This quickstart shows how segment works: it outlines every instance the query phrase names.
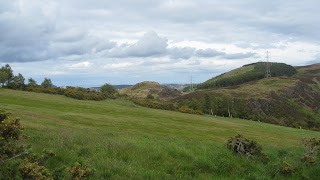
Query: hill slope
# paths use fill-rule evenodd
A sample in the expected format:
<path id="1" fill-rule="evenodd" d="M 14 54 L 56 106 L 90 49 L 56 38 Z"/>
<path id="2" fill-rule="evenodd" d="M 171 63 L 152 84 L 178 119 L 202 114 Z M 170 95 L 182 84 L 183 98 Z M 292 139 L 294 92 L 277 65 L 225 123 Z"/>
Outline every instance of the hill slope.
<path id="1" fill-rule="evenodd" d="M 260 121 L 286 126 L 311 129 L 320 130 L 320 83 L 320 66 L 318 65 L 297 68 L 294 72 L 290 66 L 281 64 L 276 72 L 282 72 L 280 67 L 284 67 L 283 72 L 290 72 L 292 73 L 297 71 L 296 75 L 290 77 L 286 76 L 282 76 L 263 79 L 247 82 L 245 81 L 237 85 L 225 87 L 217 87 L 206 90 L 201 90 L 176 98 L 174 101 L 182 105 L 198 110 L 202 110 L 209 114 L 223 116 L 235 117 Z M 207 81 L 205 84 L 213 83 L 214 85 L 227 79 L 239 79 L 249 72 L 252 72 L 253 68 L 257 68 L 258 63 L 255 66 L 251 65 L 243 67 Z"/>
<path id="2" fill-rule="evenodd" d="M 197 86 L 198 89 L 206 89 L 220 87 L 224 87 L 237 85 L 261 79 L 263 79 L 265 76 L 266 67 L 264 62 L 259 62 L 257 63 L 249 64 L 226 73 L 208 80 L 205 82 L 198 85 Z M 295 68 L 289 65 L 282 63 L 276 63 L 272 62 L 270 66 L 271 66 L 271 73 L 272 77 L 287 76 L 291 76 L 295 74 L 296 72 Z"/>
<path id="3" fill-rule="evenodd" d="M 151 109 L 139 107 L 128 101 L 119 99 L 96 102 L 92 101 L 80 101 L 57 95 L 50 95 L 0 89 L 0 108 L 11 112 L 21 118 L 21 123 L 26 127 L 25 134 L 31 137 L 27 141 L 31 143 L 34 151 L 41 152 L 44 148 L 55 151 L 57 156 L 50 159 L 46 165 L 52 170 L 63 165 L 71 166 L 76 162 L 84 162 L 97 170 L 93 179 L 174 179 L 181 178 L 185 179 L 242 178 L 262 178 L 267 179 L 277 177 L 284 177 L 279 172 L 283 159 L 278 157 L 278 151 L 287 152 L 292 159 L 290 163 L 294 165 L 299 164 L 302 151 L 301 146 L 301 138 L 306 137 L 320 137 L 319 132 L 287 128 L 263 123 L 218 117 L 192 115 L 174 112 Z M 261 143 L 264 150 L 269 156 L 272 163 L 265 164 L 257 159 L 249 160 L 234 155 L 226 150 L 225 144 L 228 138 L 239 133 L 242 134 Z M 317 164 L 312 166 L 310 172 L 307 168 L 296 171 L 293 177 L 300 177 L 301 173 L 311 178 L 316 177 L 316 173 L 320 166 Z M 64 175 L 59 171 L 55 171 L 54 176 Z"/>

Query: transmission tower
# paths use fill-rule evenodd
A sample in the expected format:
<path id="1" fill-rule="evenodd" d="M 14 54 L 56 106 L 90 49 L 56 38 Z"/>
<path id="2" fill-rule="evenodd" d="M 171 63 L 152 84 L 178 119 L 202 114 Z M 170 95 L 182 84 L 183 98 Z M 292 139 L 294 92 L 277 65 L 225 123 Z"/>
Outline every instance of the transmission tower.
<path id="1" fill-rule="evenodd" d="M 266 64 L 265 62 L 266 66 L 265 78 L 267 78 L 271 77 L 270 63 L 269 60 L 270 57 L 269 54 L 271 52 L 267 51 L 266 54 Z"/>
<path id="2" fill-rule="evenodd" d="M 193 89 L 193 81 L 192 76 L 191 74 L 190 85 L 190 90 L 192 93 Z"/>

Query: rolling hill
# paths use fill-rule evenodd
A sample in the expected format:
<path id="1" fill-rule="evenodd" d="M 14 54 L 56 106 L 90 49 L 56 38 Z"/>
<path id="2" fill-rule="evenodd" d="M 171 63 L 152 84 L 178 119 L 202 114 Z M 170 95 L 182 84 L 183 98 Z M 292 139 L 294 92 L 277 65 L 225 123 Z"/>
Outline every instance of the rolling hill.
<path id="1" fill-rule="evenodd" d="M 293 67 L 282 63 L 273 63 L 271 72 L 274 76 L 270 78 L 264 78 L 262 63 L 255 63 L 234 70 L 211 79 L 203 83 L 198 86 L 198 91 L 178 97 L 174 101 L 184 106 L 203 111 L 209 114 L 221 116 L 235 117 L 260 121 L 286 126 L 311 129 L 320 130 L 320 82 L 320 64 L 294 68 Z"/>
<path id="2" fill-rule="evenodd" d="M 122 99 L 99 101 L 84 101 L 68 98 L 64 96 L 0 89 L 0 108 L 5 110 L 20 118 L 25 128 L 25 135 L 30 137 L 24 142 L 31 143 L 33 152 L 41 152 L 45 149 L 54 151 L 56 156 L 49 158 L 45 165 L 51 170 L 53 177 L 64 179 L 67 170 L 63 167 L 72 165 L 78 161 L 88 165 L 96 170 L 92 179 L 222 179 L 264 179 L 287 178 L 288 175 L 280 173 L 284 160 L 294 167 L 301 167 L 300 157 L 303 152 L 301 139 L 305 137 L 320 137 L 319 132 L 284 127 L 253 121 L 244 121 L 240 119 L 206 116 L 192 115 L 169 111 L 151 109 L 138 106 L 129 101 Z M 258 158 L 248 159 L 233 154 L 227 150 L 225 144 L 228 139 L 239 133 L 262 144 L 263 150 L 270 159 L 269 163 L 263 162 Z M 288 177 L 299 179 L 303 177 L 316 178 L 320 169 L 319 162 L 314 165 L 302 168 L 296 168 Z"/>

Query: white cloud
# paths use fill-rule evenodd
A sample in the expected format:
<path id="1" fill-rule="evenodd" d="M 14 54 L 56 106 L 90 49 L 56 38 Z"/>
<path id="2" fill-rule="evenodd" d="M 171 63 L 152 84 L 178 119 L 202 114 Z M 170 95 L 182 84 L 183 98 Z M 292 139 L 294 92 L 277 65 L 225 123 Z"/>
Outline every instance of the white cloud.
<path id="1" fill-rule="evenodd" d="M 69 67 L 72 69 L 87 68 L 92 66 L 93 64 L 93 63 L 86 61 L 84 62 L 82 62 L 70 65 Z"/>
<path id="2" fill-rule="evenodd" d="M 232 68 L 263 59 L 265 51 L 271 51 L 271 60 L 283 62 L 295 65 L 303 65 L 314 62 L 319 62 L 320 32 L 319 10 L 320 2 L 316 0 L 301 1 L 297 0 L 271 1 L 231 0 L 222 2 L 217 0 L 156 0 L 152 1 L 144 0 L 132 1 L 124 0 L 112 1 L 92 0 L 45 1 L 37 0 L 1 0 L 0 5 L 0 65 L 11 63 L 16 72 L 20 72 L 27 76 L 48 76 L 59 77 L 60 82 L 66 85 L 77 78 L 93 77 L 100 78 L 128 79 L 132 82 L 148 77 L 163 81 L 179 81 L 185 74 L 195 71 L 204 80 L 209 79 L 214 74 L 219 74 Z M 60 77 L 69 75 L 67 78 Z"/>

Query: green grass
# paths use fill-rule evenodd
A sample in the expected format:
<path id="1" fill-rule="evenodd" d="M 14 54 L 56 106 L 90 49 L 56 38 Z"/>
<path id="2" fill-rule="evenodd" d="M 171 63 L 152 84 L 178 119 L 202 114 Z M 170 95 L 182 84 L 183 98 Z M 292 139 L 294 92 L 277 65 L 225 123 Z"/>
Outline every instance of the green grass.
<path id="1" fill-rule="evenodd" d="M 298 179 L 302 173 L 312 178 L 320 168 L 319 163 L 312 167 L 302 167 L 299 160 L 302 153 L 301 138 L 306 137 L 320 137 L 319 132 L 289 128 L 251 121 L 218 117 L 192 115 L 174 112 L 144 108 L 135 105 L 130 101 L 119 99 L 96 102 L 75 100 L 62 96 L 7 90 L 0 88 L 0 108 L 13 113 L 17 117 L 21 118 L 21 122 L 25 128 L 25 134 L 31 137 L 26 141 L 31 144 L 34 152 L 40 152 L 44 149 L 54 150 L 58 156 L 49 159 L 47 166 L 52 170 L 63 165 L 70 166 L 78 162 L 84 162 L 97 170 L 93 179 L 221 179 L 255 179 L 288 178 L 278 172 L 284 158 L 296 167 L 301 169 L 289 178 Z M 248 138 L 258 141 L 270 158 L 270 162 L 265 164 L 257 158 L 249 159 L 236 156 L 227 150 L 225 144 L 229 137 L 237 135 L 239 132 Z M 279 150 L 287 152 L 286 157 L 279 157 Z M 53 173 L 56 177 L 58 173 Z"/>
<path id="2" fill-rule="evenodd" d="M 228 78 L 229 78 L 240 75 L 245 74 L 245 73 L 253 70 L 254 69 L 254 65 L 249 65 L 251 66 L 246 66 L 235 69 L 228 72 L 212 78 L 213 79 L 211 79 L 207 81 L 214 82 L 215 82 L 221 79 Z"/>

